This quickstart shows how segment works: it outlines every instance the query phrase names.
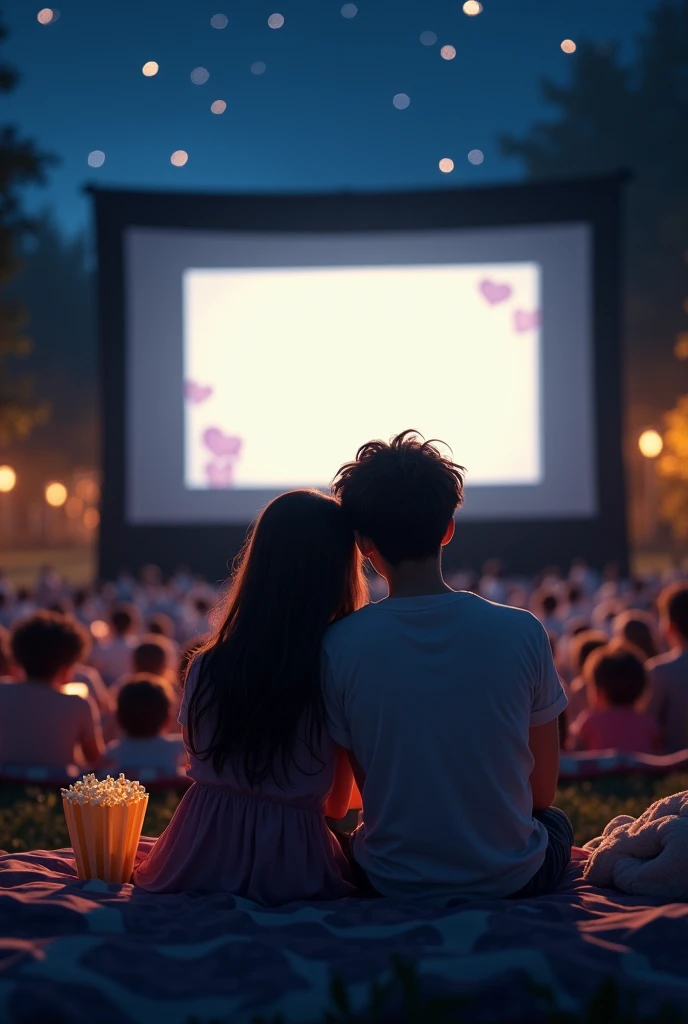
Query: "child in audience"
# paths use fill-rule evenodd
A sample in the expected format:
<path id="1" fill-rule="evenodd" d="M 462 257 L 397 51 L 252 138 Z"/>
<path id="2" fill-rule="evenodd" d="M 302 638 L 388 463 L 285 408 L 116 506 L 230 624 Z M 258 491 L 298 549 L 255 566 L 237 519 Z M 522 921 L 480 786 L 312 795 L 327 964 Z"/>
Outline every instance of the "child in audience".
<path id="1" fill-rule="evenodd" d="M 638 610 L 629 610 L 620 614 L 614 619 L 612 627 L 612 636 L 643 653 L 645 659 L 655 658 L 659 652 L 659 645 L 655 631 L 655 624 L 653 618 L 649 613 Z"/>
<path id="2" fill-rule="evenodd" d="M 566 718 L 569 725 L 588 707 L 589 694 L 584 674 L 584 668 L 588 658 L 595 650 L 607 645 L 609 641 L 605 633 L 599 630 L 588 629 L 576 634 L 571 640 L 569 650 L 569 659 L 574 678 L 567 690 L 568 704 L 566 712 Z"/>
<path id="3" fill-rule="evenodd" d="M 138 645 L 132 650 L 132 667 L 135 674 L 143 673 L 163 677 L 168 682 L 176 681 L 176 675 L 174 671 L 172 662 L 174 653 L 162 635 L 156 634 L 143 635 Z"/>
<path id="4" fill-rule="evenodd" d="M 549 893 L 558 886 L 570 859 L 573 832 L 564 812 L 550 806 L 555 795 L 559 761 L 558 717 L 567 705 L 544 628 L 531 613 L 489 602 L 471 593 L 452 591 L 441 572 L 441 550 L 453 538 L 455 513 L 463 498 L 464 470 L 409 430 L 389 442 L 371 441 L 339 473 L 333 486 L 356 533 L 359 550 L 388 582 L 389 597 L 331 625 L 324 639 L 323 684 L 331 735 L 348 753 L 363 799 L 363 824 L 344 842 L 361 886 L 372 894 L 439 905 L 461 898 L 529 897 Z"/>
<path id="5" fill-rule="evenodd" d="M 142 673 L 126 678 L 118 688 L 117 697 L 117 721 L 123 737 L 109 744 L 103 762 L 103 768 L 115 775 L 122 772 L 129 777 L 137 777 L 143 773 L 155 772 L 162 777 L 174 777 L 186 760 L 183 742 L 179 736 L 164 735 L 169 725 L 173 705 L 167 684 L 162 678 L 149 674 Z"/>
<path id="6" fill-rule="evenodd" d="M 61 774 L 70 764 L 82 762 L 95 767 L 103 752 L 103 748 L 98 710 L 91 700 L 61 692 L 61 688 L 71 680 L 73 667 L 81 660 L 87 641 L 82 627 L 71 617 L 44 611 L 38 612 L 16 625 L 12 632 L 11 645 L 13 659 L 25 677 L 23 681 L 0 686 L 0 760 L 5 764 L 48 767 Z"/>
<path id="7" fill-rule="evenodd" d="M 194 785 L 187 791 L 165 833 L 135 873 L 135 883 L 152 892 L 229 892 L 270 906 L 298 899 L 329 899 L 356 893 L 347 862 L 324 817 L 343 818 L 349 807 L 354 779 L 347 759 L 328 735 L 321 687 L 322 639 L 328 624 L 354 611 L 366 597 L 352 530 L 337 501 L 318 492 L 302 490 L 283 494 L 267 505 L 256 521 L 212 633 L 190 664 L 180 717 Z"/>
<path id="8" fill-rule="evenodd" d="M 661 733 L 663 753 L 671 753 L 688 748 L 688 582 L 676 582 L 661 593 L 658 601 L 661 629 L 671 651 L 648 662 L 646 667 L 648 672 L 650 688 L 649 712 L 654 715 Z"/>
<path id="9" fill-rule="evenodd" d="M 138 642 L 138 629 L 139 617 L 137 609 L 132 604 L 119 604 L 114 607 L 110 615 L 110 624 L 111 636 L 96 647 L 91 655 L 91 663 L 100 673 L 107 687 L 111 686 L 122 676 L 132 672 L 132 652 Z"/>
<path id="10" fill-rule="evenodd" d="M 568 747 L 572 750 L 601 750 L 613 748 L 623 752 L 657 753 L 658 737 L 656 724 L 650 715 L 638 709 L 638 704 L 646 689 L 647 683 L 642 654 L 622 644 L 612 644 L 594 651 L 585 662 L 584 674 L 589 690 L 589 707 L 570 725 Z"/>
<path id="11" fill-rule="evenodd" d="M 173 644 L 164 636 L 160 634 L 149 634 L 141 638 L 138 646 L 134 649 L 132 657 L 134 674 L 147 674 L 162 678 L 166 683 L 173 705 L 170 719 L 175 732 L 179 731 L 177 720 L 181 702 L 181 690 L 178 671 L 174 669 L 179 662 L 179 656 Z"/>

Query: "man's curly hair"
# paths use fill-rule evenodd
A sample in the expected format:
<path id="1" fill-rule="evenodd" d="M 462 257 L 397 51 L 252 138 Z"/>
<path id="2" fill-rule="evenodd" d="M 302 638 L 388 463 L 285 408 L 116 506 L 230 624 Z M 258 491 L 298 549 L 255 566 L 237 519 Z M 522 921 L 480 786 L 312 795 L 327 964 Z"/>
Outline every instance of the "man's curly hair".
<path id="1" fill-rule="evenodd" d="M 354 530 L 370 539 L 385 560 L 393 565 L 408 560 L 419 560 L 437 554 L 448 526 L 455 512 L 463 503 L 465 469 L 442 454 L 437 446 L 441 441 L 423 439 L 416 430 L 408 429 L 394 436 L 389 443 L 379 440 L 369 441 L 358 450 L 355 460 L 341 467 L 332 485 L 332 491 L 340 500 Z"/>

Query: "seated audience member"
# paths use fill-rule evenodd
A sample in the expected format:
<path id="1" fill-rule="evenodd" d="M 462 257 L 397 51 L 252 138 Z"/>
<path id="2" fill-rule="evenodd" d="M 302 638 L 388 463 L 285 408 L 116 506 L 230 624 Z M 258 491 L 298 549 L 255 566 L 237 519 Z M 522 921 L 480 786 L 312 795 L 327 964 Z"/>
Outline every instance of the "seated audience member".
<path id="1" fill-rule="evenodd" d="M 569 580 L 574 584 L 580 587 L 584 594 L 589 597 L 593 595 L 600 583 L 599 574 L 588 565 L 584 558 L 575 558 L 572 563 L 569 575 Z"/>
<path id="2" fill-rule="evenodd" d="M 562 622 L 558 615 L 559 602 L 557 596 L 550 592 L 535 596 L 534 603 L 535 613 L 540 620 L 547 633 L 560 638 L 562 631 Z"/>
<path id="3" fill-rule="evenodd" d="M 175 633 L 175 625 L 172 617 L 162 612 L 158 612 L 150 616 L 148 623 L 148 632 L 152 634 L 164 636 L 170 639 L 174 639 Z"/>
<path id="4" fill-rule="evenodd" d="M 500 604 L 505 602 L 507 597 L 507 588 L 503 578 L 504 568 L 501 562 L 497 559 L 490 559 L 483 564 L 482 575 L 478 583 L 478 593 L 487 600 Z"/>
<path id="5" fill-rule="evenodd" d="M 212 608 L 210 601 L 204 596 L 191 594 L 187 600 L 183 615 L 178 628 L 178 635 L 183 646 L 196 641 L 203 641 L 210 631 L 210 615 Z"/>
<path id="6" fill-rule="evenodd" d="M 98 671 L 83 661 L 74 668 L 70 681 L 83 683 L 88 689 L 89 695 L 95 702 L 103 718 L 111 713 L 113 707 L 110 693 Z"/>
<path id="7" fill-rule="evenodd" d="M 659 652 L 659 644 L 656 636 L 653 618 L 649 613 L 638 610 L 628 610 L 617 616 L 613 621 L 612 630 L 613 637 L 641 651 L 646 659 L 656 658 Z"/>
<path id="8" fill-rule="evenodd" d="M 660 626 L 665 639 L 670 648 L 669 652 L 651 660 L 647 664 L 650 688 L 649 712 L 654 715 L 660 730 L 663 752 L 671 753 L 688 748 L 688 582 L 677 582 L 665 589 L 659 596 Z"/>
<path id="9" fill-rule="evenodd" d="M 73 612 L 78 621 L 84 626 L 89 627 L 91 623 L 97 616 L 92 597 L 87 589 L 81 588 L 75 591 L 72 598 L 73 608 Z"/>
<path id="10" fill-rule="evenodd" d="M 34 614 L 14 627 L 11 641 L 12 657 L 25 676 L 23 681 L 0 686 L 0 761 L 6 764 L 48 767 L 62 773 L 67 765 L 84 761 L 90 765 L 97 765 L 103 751 L 99 715 L 95 703 L 82 697 L 63 693 L 60 689 L 71 680 L 74 667 L 81 659 L 87 641 L 82 628 L 74 619 L 59 614 L 42 611 Z"/>
<path id="11" fill-rule="evenodd" d="M 179 655 L 175 644 L 166 637 L 159 634 L 150 634 L 141 638 L 139 645 L 134 649 L 132 658 L 134 674 L 144 674 L 156 676 L 162 678 L 168 687 L 173 706 L 170 720 L 174 731 L 178 733 L 179 729 L 177 718 L 181 704 L 182 692 L 179 675 Z"/>
<path id="12" fill-rule="evenodd" d="M 17 590 L 15 603 L 13 609 L 13 613 L 10 625 L 23 620 L 36 611 L 36 603 L 29 589 L 27 588 L 20 588 Z"/>
<path id="13" fill-rule="evenodd" d="M 601 750 L 613 748 L 623 752 L 656 753 L 658 745 L 658 734 L 655 720 L 645 712 L 638 710 L 637 706 L 646 689 L 647 681 L 641 653 L 621 644 L 613 644 L 594 651 L 586 661 L 584 673 L 589 690 L 589 707 L 570 725 L 568 744 L 570 750 Z"/>
<path id="14" fill-rule="evenodd" d="M 348 753 L 363 799 L 363 824 L 343 842 L 362 889 L 388 897 L 443 905 L 456 898 L 530 897 L 555 890 L 568 864 L 573 836 L 568 818 L 551 804 L 555 796 L 559 759 L 558 717 L 566 704 L 544 628 L 529 612 L 491 603 L 471 593 L 452 591 L 441 574 L 441 549 L 453 539 L 455 510 L 463 503 L 464 470 L 409 430 L 389 442 L 371 441 L 339 473 L 332 487 L 357 535 L 359 549 L 387 581 L 390 597 L 365 607 L 331 626 L 324 639 L 323 686 L 331 736 Z"/>
<path id="15" fill-rule="evenodd" d="M 649 612 L 653 604 L 653 598 L 652 589 L 647 580 L 635 577 L 630 582 L 629 592 L 626 598 L 627 609 L 645 612 Z"/>
<path id="16" fill-rule="evenodd" d="M 107 687 L 111 686 L 122 676 L 132 672 L 132 653 L 138 642 L 138 613 L 134 605 L 128 604 L 118 604 L 113 609 L 110 615 L 111 636 L 94 648 L 91 657 L 91 663 L 100 673 Z"/>
<path id="17" fill-rule="evenodd" d="M 174 666 L 174 649 L 169 644 L 166 637 L 159 634 L 149 634 L 142 636 L 137 646 L 132 650 L 132 667 L 135 674 L 142 673 L 162 677 L 169 683 L 176 683 L 177 678 Z"/>
<path id="18" fill-rule="evenodd" d="M 592 615 L 592 623 L 594 628 L 604 632 L 608 639 L 611 639 L 613 622 L 618 615 L 621 609 L 619 601 L 615 598 L 604 598 L 595 606 Z"/>
<path id="19" fill-rule="evenodd" d="M 567 690 L 568 704 L 566 715 L 569 725 L 588 707 L 588 691 L 583 672 L 587 659 L 596 649 L 606 646 L 609 641 L 606 635 L 602 631 L 589 629 L 580 632 L 571 639 L 569 650 L 569 661 L 573 679 Z"/>
<path id="20" fill-rule="evenodd" d="M 562 620 L 563 628 L 570 632 L 569 626 L 573 622 L 588 621 L 591 609 L 591 605 L 585 594 L 581 585 L 572 582 L 568 582 L 565 587 L 566 601 L 566 609 Z"/>
<path id="21" fill-rule="evenodd" d="M 172 671 L 177 672 L 178 668 L 180 653 L 179 645 L 176 639 L 176 626 L 174 621 L 171 616 L 163 613 L 158 613 L 150 617 L 148 624 L 148 631 L 149 635 L 154 635 L 164 639 L 167 645 L 171 658 L 169 666 Z"/>
<path id="22" fill-rule="evenodd" d="M 162 777 L 174 777 L 186 760 L 184 745 L 180 736 L 164 735 L 169 725 L 173 707 L 168 687 L 162 679 L 150 674 L 142 673 L 128 677 L 118 688 L 116 716 L 123 737 L 109 744 L 103 762 L 103 768 L 114 774 L 121 772 L 130 776 L 142 771 L 155 771 Z"/>
<path id="23" fill-rule="evenodd" d="M 7 629 L 11 626 L 13 618 L 13 610 L 8 597 L 5 593 L 0 590 L 0 627 Z"/>
<path id="24" fill-rule="evenodd" d="M 9 631 L 0 625 L 0 682 L 11 681 L 15 678 L 15 666 L 12 657 Z"/>

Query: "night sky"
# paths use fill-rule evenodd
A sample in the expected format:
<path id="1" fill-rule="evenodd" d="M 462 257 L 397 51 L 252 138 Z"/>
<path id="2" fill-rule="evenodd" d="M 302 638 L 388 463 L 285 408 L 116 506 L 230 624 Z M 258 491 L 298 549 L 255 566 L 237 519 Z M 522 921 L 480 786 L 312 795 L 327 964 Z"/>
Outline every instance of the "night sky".
<path id="1" fill-rule="evenodd" d="M 47 188 L 31 191 L 27 198 L 32 209 L 52 206 L 69 231 L 86 225 L 89 209 L 83 185 L 191 190 L 327 190 L 472 185 L 518 177 L 521 167 L 499 156 L 499 133 L 522 133 L 535 119 L 548 115 L 538 96 L 538 80 L 544 76 L 564 81 L 577 57 L 561 52 L 562 39 L 591 39 L 604 46 L 617 40 L 628 56 L 654 0 L 483 0 L 484 12 L 473 18 L 462 13 L 462 0 L 356 0 L 356 17 L 342 17 L 342 0 L 58 0 L 60 19 L 48 25 L 38 24 L 39 1 L 8 0 L 1 6 L 10 33 L 3 56 L 22 73 L 19 89 L 1 100 L 3 123 L 13 122 L 60 158 Z M 198 66 L 211 72 L 207 83 L 194 86 L 189 75 Z M 176 149 L 189 152 L 188 164 L 175 169 L 169 159 Z M 98 169 L 87 166 L 89 152 L 103 150 L 106 162 Z M 140 69 L 150 60 L 161 66 L 156 77 L 146 78 Z M 443 175 L 437 163 L 447 156 L 455 162 L 455 172 Z M 215 14 L 227 15 L 227 27 L 217 31 L 209 23 Z M 395 109 L 393 98 L 403 92 L 412 100 L 406 109 Z M 473 149 L 484 151 L 484 163 L 473 166 L 466 156 Z M 282 28 L 270 29 L 267 19 L 276 12 L 284 16 Z M 215 116 L 209 109 L 214 100 L 226 101 L 226 112 Z M 437 43 L 425 47 L 419 39 L 422 32 L 436 33 Z M 456 48 L 454 60 L 441 59 L 441 46 Z M 264 74 L 251 73 L 256 61 L 265 63 Z"/>

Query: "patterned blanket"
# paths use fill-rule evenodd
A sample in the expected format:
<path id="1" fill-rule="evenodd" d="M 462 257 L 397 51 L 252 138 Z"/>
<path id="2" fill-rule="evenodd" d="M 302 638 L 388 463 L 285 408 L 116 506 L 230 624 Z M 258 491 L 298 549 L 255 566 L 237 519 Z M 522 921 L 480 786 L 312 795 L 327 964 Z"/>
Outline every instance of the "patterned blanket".
<path id="1" fill-rule="evenodd" d="M 150 895 L 131 886 L 78 881 L 71 850 L 0 855 L 0 1020 L 5 1024 L 140 1022 L 146 1024 L 187 1024 L 191 1021 L 240 1024 L 281 1014 L 286 1022 L 320 1021 L 332 1006 L 331 978 L 339 977 L 354 1011 L 369 1004 L 372 981 L 389 979 L 395 956 L 413 964 L 424 994 L 460 992 L 470 998 L 461 1020 L 535 1021 L 544 1011 L 543 990 L 557 1009 L 575 1013 L 583 1007 L 605 979 L 614 978 L 622 991 L 636 992 L 638 1016 L 649 1014 L 668 1001 L 688 1015 L 688 904 L 666 904 L 592 888 L 583 882 L 579 853 L 560 892 L 550 897 L 524 901 L 477 902 L 441 911 L 381 900 L 299 904 L 271 911 L 232 896 Z M 153 841 L 143 839 L 141 853 Z"/>

